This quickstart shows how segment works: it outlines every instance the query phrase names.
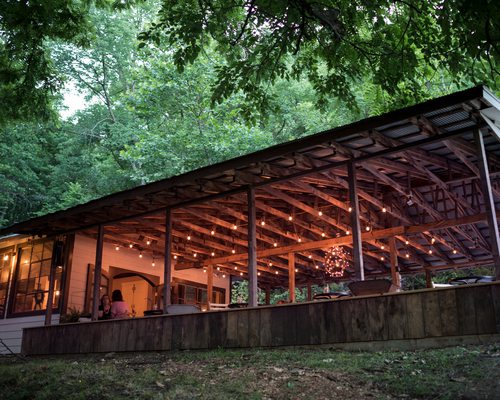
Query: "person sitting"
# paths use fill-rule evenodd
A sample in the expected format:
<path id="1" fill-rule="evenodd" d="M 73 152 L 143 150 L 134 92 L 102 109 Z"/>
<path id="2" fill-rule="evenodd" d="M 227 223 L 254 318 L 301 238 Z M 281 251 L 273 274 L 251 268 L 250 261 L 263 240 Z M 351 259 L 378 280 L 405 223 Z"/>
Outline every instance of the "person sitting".
<path id="1" fill-rule="evenodd" d="M 123 299 L 122 294 L 120 290 L 114 290 L 112 293 L 111 316 L 112 319 L 119 319 L 128 318 L 130 314 L 129 307 L 127 303 Z"/>
<path id="2" fill-rule="evenodd" d="M 104 294 L 101 298 L 101 300 L 98 311 L 98 319 L 100 320 L 104 320 L 111 319 L 111 302 L 108 295 Z"/>

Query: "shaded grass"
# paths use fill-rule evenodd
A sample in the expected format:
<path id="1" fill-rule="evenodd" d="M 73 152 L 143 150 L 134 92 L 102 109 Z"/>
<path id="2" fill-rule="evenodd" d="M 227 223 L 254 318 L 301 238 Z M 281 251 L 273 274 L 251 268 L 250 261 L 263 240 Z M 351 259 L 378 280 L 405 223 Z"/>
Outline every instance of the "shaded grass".
<path id="1" fill-rule="evenodd" d="M 187 351 L 172 353 L 151 353 L 98 355 L 82 357 L 36 358 L 23 363 L 11 358 L 0 358 L 0 391 L 2 399 L 118 399 L 129 398 L 152 399 L 225 399 L 296 398 L 299 394 L 330 391 L 347 398 L 356 398 L 373 391 L 374 397 L 383 398 L 399 397 L 453 399 L 470 392 L 494 398 L 498 394 L 487 392 L 500 377 L 500 345 L 459 347 L 411 352 L 347 352 L 324 349 L 305 350 L 301 349 Z"/>

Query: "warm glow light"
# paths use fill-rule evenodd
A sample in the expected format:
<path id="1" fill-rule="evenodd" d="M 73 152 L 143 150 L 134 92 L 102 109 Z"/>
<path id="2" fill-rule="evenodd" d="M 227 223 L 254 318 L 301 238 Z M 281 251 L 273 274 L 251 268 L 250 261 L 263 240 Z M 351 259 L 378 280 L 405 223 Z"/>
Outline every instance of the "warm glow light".
<path id="1" fill-rule="evenodd" d="M 319 211 L 318 214 L 320 216 L 324 215 L 323 214 L 322 211 Z"/>
<path id="2" fill-rule="evenodd" d="M 232 254 L 234 254 L 236 253 L 235 249 L 232 249 L 231 253 L 232 251 Z"/>
<path id="3" fill-rule="evenodd" d="M 409 243 L 409 242 L 407 239 L 405 242 L 405 245 L 408 245 Z"/>
<path id="4" fill-rule="evenodd" d="M 347 254 L 342 247 L 333 246 L 325 251 L 325 259 L 324 263 L 325 271 L 328 274 L 332 277 L 342 277 L 349 264 L 347 260 Z"/>
<path id="5" fill-rule="evenodd" d="M 410 256 L 410 254 L 408 253 L 406 253 L 406 258 L 409 258 Z"/>
<path id="6" fill-rule="evenodd" d="M 261 274 L 261 272 L 258 272 L 257 275 L 260 276 Z"/>
<path id="7" fill-rule="evenodd" d="M 369 232 L 371 228 L 369 227 L 371 226 L 366 226 L 365 230 L 368 232 L 368 230 Z"/>
<path id="8" fill-rule="evenodd" d="M 265 221 L 261 221 L 261 226 L 265 226 Z"/>
<path id="9" fill-rule="evenodd" d="M 219 270 L 220 272 L 220 267 L 219 266 L 216 268 L 218 272 Z"/>
<path id="10" fill-rule="evenodd" d="M 3 260 L 6 261 L 10 258 L 9 257 L 6 253 L 6 255 L 4 255 Z"/>
<path id="11" fill-rule="evenodd" d="M 279 272 L 277 271 L 275 271 L 275 273 L 277 276 Z"/>
<path id="12" fill-rule="evenodd" d="M 347 234 L 345 235 L 347 235 L 351 234 L 350 233 L 349 229 L 348 231 L 347 229 L 345 233 Z"/>
<path id="13" fill-rule="evenodd" d="M 380 258 L 381 261 L 384 261 L 385 259 L 384 255 L 383 257 L 382 255 Z"/>
<path id="14" fill-rule="evenodd" d="M 237 225 L 233 225 L 233 230 L 237 230 Z"/>
<path id="15" fill-rule="evenodd" d="M 322 237 L 325 237 L 326 235 L 323 231 L 321 234 Z"/>
<path id="16" fill-rule="evenodd" d="M 432 244 L 434 244 L 436 240 L 435 238 L 432 238 L 431 241 Z"/>
<path id="17" fill-rule="evenodd" d="M 226 278 L 226 275 L 224 274 L 221 276 L 224 278 Z"/>
<path id="18" fill-rule="evenodd" d="M 312 257 L 312 255 L 309 255 L 308 258 L 311 259 Z"/>
<path id="19" fill-rule="evenodd" d="M 213 229 L 211 232 L 211 235 L 214 235 L 215 233 L 215 232 Z"/>
<path id="20" fill-rule="evenodd" d="M 349 207 L 348 210 L 348 212 L 352 212 L 352 207 Z"/>
<path id="21" fill-rule="evenodd" d="M 279 244 L 275 242 L 273 245 L 275 247 L 279 246 L 277 245 Z"/>
<path id="22" fill-rule="evenodd" d="M 194 253 L 193 256 L 194 257 L 196 258 L 197 257 L 197 253 Z"/>
<path id="23" fill-rule="evenodd" d="M 191 236 L 189 234 L 187 237 L 187 240 L 191 240 Z"/>
<path id="24" fill-rule="evenodd" d="M 58 290 L 56 290 L 55 293 L 56 296 L 59 296 L 60 295 L 60 291 Z"/>
<path id="25" fill-rule="evenodd" d="M 211 254 L 212 257 L 216 255 L 215 254 L 213 251 Z"/>
<path id="26" fill-rule="evenodd" d="M 453 249 L 453 254 L 457 254 L 457 250 L 455 249 Z"/>
<path id="27" fill-rule="evenodd" d="M 176 255 L 174 255 L 174 259 L 177 259 L 179 257 Z"/>
<path id="28" fill-rule="evenodd" d="M 151 243 L 150 239 L 149 241 L 148 239 L 146 242 L 147 245 L 150 245 Z"/>
<path id="29" fill-rule="evenodd" d="M 155 267 L 155 262 L 153 260 L 152 265 L 152 267 Z"/>
<path id="30" fill-rule="evenodd" d="M 243 276 L 243 272 L 240 272 L 240 276 Z"/>
<path id="31" fill-rule="evenodd" d="M 383 207 L 382 210 L 383 213 L 386 213 L 387 211 L 386 207 Z"/>
<path id="32" fill-rule="evenodd" d="M 139 255 L 139 258 L 142 258 L 143 256 L 141 252 Z"/>
<path id="33" fill-rule="evenodd" d="M 131 244 L 133 243 L 129 244 L 129 248 L 133 248 L 133 244 Z"/>
<path id="34" fill-rule="evenodd" d="M 295 272 L 298 272 L 298 268 L 295 268 Z"/>
<path id="35" fill-rule="evenodd" d="M 203 269 L 203 273 L 206 273 L 208 271 L 205 269 Z"/>
<path id="36" fill-rule="evenodd" d="M 288 218 L 289 221 L 292 221 L 293 219 L 292 215 L 291 217 L 290 215 Z"/>
<path id="37" fill-rule="evenodd" d="M 234 268 L 236 271 L 238 269 L 236 265 Z"/>
<path id="38" fill-rule="evenodd" d="M 300 238 L 298 238 L 298 242 L 301 243 L 302 239 Z"/>
<path id="39" fill-rule="evenodd" d="M 381 245 L 381 249 L 384 250 L 385 248 L 385 246 L 383 245 Z"/>
<path id="40" fill-rule="evenodd" d="M 314 268 L 319 269 L 319 266 L 317 265 L 314 266 L 316 267 Z"/>
<path id="41" fill-rule="evenodd" d="M 270 262 L 268 264 L 271 268 L 273 264 L 274 263 Z"/>
<path id="42" fill-rule="evenodd" d="M 117 245 L 115 248 L 116 251 L 119 251 L 120 247 Z"/>
<path id="43" fill-rule="evenodd" d="M 432 254 L 433 252 L 431 248 L 428 252 L 428 254 Z"/>

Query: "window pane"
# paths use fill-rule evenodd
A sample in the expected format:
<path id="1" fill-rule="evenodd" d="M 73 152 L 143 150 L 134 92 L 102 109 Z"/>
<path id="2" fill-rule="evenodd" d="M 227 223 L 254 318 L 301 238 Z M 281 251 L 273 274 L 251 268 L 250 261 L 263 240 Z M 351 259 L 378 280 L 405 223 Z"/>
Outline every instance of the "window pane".
<path id="1" fill-rule="evenodd" d="M 41 271 L 40 275 L 43 276 L 47 276 L 47 278 L 50 274 L 51 260 L 46 260 L 41 263 Z"/>
<path id="2" fill-rule="evenodd" d="M 31 249 L 30 247 L 26 247 L 21 249 L 20 261 L 20 265 L 29 265 L 30 261 L 31 253 Z"/>
<path id="3" fill-rule="evenodd" d="M 54 241 L 48 241 L 43 243 L 43 259 L 50 259 L 52 258 L 53 242 Z"/>
<path id="4" fill-rule="evenodd" d="M 196 292 L 195 288 L 190 286 L 186 286 L 185 289 L 186 287 L 185 303 L 188 304 L 195 304 L 196 302 Z"/>
<path id="5" fill-rule="evenodd" d="M 40 261 L 42 260 L 43 248 L 43 244 L 39 243 L 40 244 L 36 244 L 33 248 L 31 260 L 33 262 Z"/>

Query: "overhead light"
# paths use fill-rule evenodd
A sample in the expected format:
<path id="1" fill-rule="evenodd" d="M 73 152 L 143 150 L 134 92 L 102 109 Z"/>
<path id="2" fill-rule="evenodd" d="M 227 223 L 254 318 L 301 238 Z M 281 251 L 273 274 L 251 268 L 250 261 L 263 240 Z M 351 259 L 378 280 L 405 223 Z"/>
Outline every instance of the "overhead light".
<path id="1" fill-rule="evenodd" d="M 273 246 L 276 247 L 278 246 L 278 243 L 276 242 L 274 242 Z"/>
<path id="2" fill-rule="evenodd" d="M 387 211 L 386 207 L 383 207 L 382 210 L 383 213 L 386 213 Z"/>
<path id="3" fill-rule="evenodd" d="M 117 250 L 118 252 L 120 248 L 117 244 L 115 247 L 116 252 Z"/>
<path id="4" fill-rule="evenodd" d="M 288 218 L 289 221 L 292 221 L 293 219 L 294 218 L 290 215 Z"/>
<path id="5" fill-rule="evenodd" d="M 143 258 L 143 256 L 142 251 L 139 255 L 139 258 Z"/>
<path id="6" fill-rule="evenodd" d="M 215 233 L 215 232 L 213 229 L 210 233 L 212 234 L 210 235 L 214 235 Z"/>
<path id="7" fill-rule="evenodd" d="M 320 216 L 324 215 L 323 214 L 322 211 L 319 211 L 318 214 Z"/>
<path id="8" fill-rule="evenodd" d="M 149 241 L 148 239 L 146 242 L 147 245 L 150 245 L 151 243 L 150 239 Z"/>

